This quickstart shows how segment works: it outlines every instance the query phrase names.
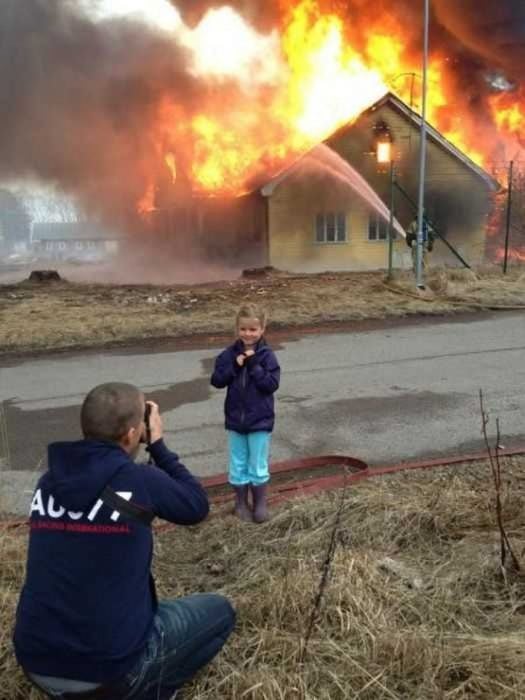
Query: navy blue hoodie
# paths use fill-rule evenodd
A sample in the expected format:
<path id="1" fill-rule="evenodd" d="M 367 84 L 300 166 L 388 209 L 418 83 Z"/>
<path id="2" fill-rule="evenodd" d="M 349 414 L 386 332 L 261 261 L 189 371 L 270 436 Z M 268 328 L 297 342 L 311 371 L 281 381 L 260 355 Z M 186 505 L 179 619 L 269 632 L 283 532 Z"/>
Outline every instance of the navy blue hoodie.
<path id="1" fill-rule="evenodd" d="M 137 464 L 117 444 L 85 440 L 70 443 L 55 443 L 49 446 L 49 469 L 39 480 L 31 505 L 29 546 L 26 579 L 17 610 L 14 643 L 18 661 L 25 670 L 32 673 L 97 683 L 104 683 L 119 679 L 133 667 L 143 651 L 152 628 L 157 603 L 154 585 L 150 572 L 152 556 L 152 534 L 150 528 L 118 514 L 99 500 L 100 491 L 108 484 L 123 497 L 168 521 L 184 525 L 196 524 L 208 515 L 208 501 L 204 489 L 160 439 L 149 448 L 156 466 Z"/>
<path id="2" fill-rule="evenodd" d="M 244 351 L 244 345 L 240 339 L 224 350 L 216 359 L 214 371 L 211 378 L 211 384 L 217 388 L 228 387 L 224 405 L 226 429 L 246 434 L 252 432 L 273 430 L 275 417 L 274 408 L 274 393 L 279 388 L 280 376 L 280 368 L 275 354 L 262 338 L 255 346 L 255 355 L 247 359 L 241 368 L 236 361 L 236 357 Z"/>

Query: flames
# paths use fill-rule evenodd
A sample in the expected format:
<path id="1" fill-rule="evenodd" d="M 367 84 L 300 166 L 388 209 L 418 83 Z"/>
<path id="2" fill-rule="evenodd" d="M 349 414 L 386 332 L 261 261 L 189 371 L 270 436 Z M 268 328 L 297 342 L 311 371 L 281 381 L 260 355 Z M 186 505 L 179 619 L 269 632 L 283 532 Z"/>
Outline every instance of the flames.
<path id="1" fill-rule="evenodd" d="M 525 248 L 510 248 L 508 252 L 508 261 L 521 264 L 525 263 Z M 495 262 L 502 263 L 505 257 L 505 248 L 500 246 L 496 251 Z"/>
<path id="2" fill-rule="evenodd" d="M 208 86 L 207 93 L 195 104 L 177 104 L 168 94 L 163 97 L 151 135 L 159 156 L 165 163 L 172 181 L 186 178 L 190 191 L 214 194 L 240 194 L 250 189 L 259 177 L 269 177 L 310 147 L 326 138 L 341 125 L 354 119 L 389 90 L 397 92 L 404 101 L 419 110 L 421 100 L 421 51 L 410 46 L 399 21 L 379 17 L 370 22 L 366 36 L 357 37 L 355 28 L 335 12 L 323 12 L 319 0 L 296 0 L 284 11 L 281 32 L 261 36 L 229 7 L 210 10 L 194 31 L 181 24 L 180 36 L 193 56 L 193 70 Z M 433 51 L 429 72 L 429 121 L 477 163 L 490 169 L 491 159 L 524 154 L 525 112 L 525 95 L 519 92 L 494 93 L 490 99 L 482 125 L 469 94 L 454 83 L 454 69 L 447 56 Z M 151 184 L 141 204 L 151 206 Z"/>
<path id="3" fill-rule="evenodd" d="M 491 107 L 493 112 L 494 120 L 500 130 L 509 135 L 514 136 L 525 145 L 525 91 L 521 90 L 518 94 L 513 93 L 509 94 L 504 93 L 494 96 L 491 101 Z"/>

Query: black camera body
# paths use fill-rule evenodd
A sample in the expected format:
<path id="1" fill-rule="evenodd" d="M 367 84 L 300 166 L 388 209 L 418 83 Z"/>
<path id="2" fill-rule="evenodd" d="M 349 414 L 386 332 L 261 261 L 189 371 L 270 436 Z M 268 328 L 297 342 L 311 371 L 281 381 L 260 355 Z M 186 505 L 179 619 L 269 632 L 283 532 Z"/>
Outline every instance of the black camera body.
<path id="1" fill-rule="evenodd" d="M 151 408 L 150 404 L 146 403 L 145 408 L 143 420 L 145 425 L 145 430 L 140 439 L 140 442 L 149 446 L 151 443 L 151 435 L 150 418 Z"/>
<path id="2" fill-rule="evenodd" d="M 151 432 L 150 421 L 151 405 L 146 402 L 144 415 L 145 431 L 145 441 L 148 446 L 151 444 Z"/>

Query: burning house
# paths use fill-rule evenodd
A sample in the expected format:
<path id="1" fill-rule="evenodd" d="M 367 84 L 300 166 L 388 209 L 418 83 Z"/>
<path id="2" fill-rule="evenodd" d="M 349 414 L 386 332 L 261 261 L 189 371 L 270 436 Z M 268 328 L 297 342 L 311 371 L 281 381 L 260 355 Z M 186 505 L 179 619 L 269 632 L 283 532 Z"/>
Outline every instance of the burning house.
<path id="1" fill-rule="evenodd" d="M 387 265 L 388 222 L 361 197 L 343 190 L 329 181 L 321 183 L 303 181 L 300 187 L 284 179 L 276 186 L 267 187 L 269 213 L 268 217 L 269 263 L 293 269 L 376 269 Z M 420 143 L 420 117 L 396 95 L 388 93 L 351 123 L 342 127 L 326 140 L 326 144 L 359 172 L 388 206 L 392 200 L 396 217 L 405 230 L 417 215 L 418 162 Z M 484 259 L 489 215 L 492 209 L 494 193 L 499 189 L 498 183 L 486 172 L 433 128 L 429 126 L 426 191 L 426 213 L 434 228 L 470 265 L 479 265 Z M 438 240 L 430 260 L 436 264 L 462 264 L 450 248 Z M 397 237 L 394 250 L 394 265 L 399 267 L 411 264 L 404 241 Z M 390 177 L 390 167 L 378 165 L 378 149 L 383 145 L 392 151 L 386 157 L 393 160 L 394 180 Z"/>
<path id="2" fill-rule="evenodd" d="M 425 185 L 425 212 L 438 236 L 431 258 L 434 263 L 452 265 L 461 263 L 454 250 L 473 266 L 484 262 L 489 219 L 494 203 L 494 195 L 502 188 L 491 175 L 445 137 L 433 125 L 428 125 L 427 166 Z M 393 201 L 396 216 L 406 229 L 417 215 L 418 170 L 421 118 L 413 109 L 394 94 L 388 93 L 358 117 L 355 122 L 343 127 L 330 137 L 326 143 L 360 171 L 385 202 Z M 391 158 L 394 170 L 393 184 L 385 174 L 386 168 L 379 167 L 369 156 L 370 150 L 374 150 L 374 141 L 390 150 L 387 160 Z M 450 247 L 439 241 L 440 236 L 447 241 Z"/>
<path id="3" fill-rule="evenodd" d="M 176 237 L 183 230 L 219 255 L 251 264 L 266 264 L 293 271 L 368 270 L 386 268 L 388 255 L 389 204 L 393 200 L 396 220 L 406 229 L 416 216 L 420 127 L 420 117 L 396 95 L 388 93 L 349 124 L 340 128 L 326 140 L 324 145 L 313 149 L 277 175 L 240 197 L 193 197 L 190 189 L 182 191 L 165 187 L 158 211 L 158 221 L 168 237 Z M 433 128 L 429 126 L 426 198 L 426 211 L 435 231 L 448 242 L 449 246 L 438 240 L 430 260 L 437 264 L 462 264 L 460 258 L 474 266 L 484 261 L 488 221 L 498 183 L 486 172 Z M 402 233 L 398 230 L 394 246 L 394 267 L 409 267 L 411 258 Z M 378 162 L 379 150 L 386 147 L 394 168 L 394 180 L 390 176 L 390 168 Z M 243 259 L 243 250 L 250 250 L 250 256 Z"/>
<path id="4" fill-rule="evenodd" d="M 390 136 L 396 175 L 395 209 L 402 227 L 412 220 L 421 88 L 421 7 L 411 0 L 270 0 L 252 0 L 158 0 L 154 3 L 134 3 L 141 11 L 117 14 L 117 2 L 5 0 L 0 33 L 5 60 L 0 86 L 2 110 L 0 181 L 32 179 L 50 183 L 75 197 L 89 217 L 129 231 L 131 244 L 142 237 L 151 257 L 158 252 L 164 260 L 171 238 L 177 238 L 176 253 L 181 259 L 186 249 L 241 264 L 264 262 L 293 269 L 368 268 L 385 266 L 385 223 L 378 211 L 391 201 L 388 173 L 377 173 L 374 139 L 380 126 Z M 524 1 L 501 0 L 479 10 L 477 0 L 433 0 L 427 120 L 431 124 L 427 210 L 442 234 L 473 264 L 482 259 L 484 224 L 494 182 L 485 174 L 525 157 L 525 84 L 522 76 Z M 371 207 L 359 184 L 348 186 L 344 163 L 358 172 L 383 201 Z M 323 142 L 341 157 L 341 163 L 312 162 L 303 155 Z M 445 246 L 437 244 L 434 260 L 452 261 Z M 403 241 L 396 242 L 396 264 L 404 264 Z M 138 211 L 147 213 L 148 227 L 135 226 Z M 168 245 L 149 245 L 153 231 Z"/>

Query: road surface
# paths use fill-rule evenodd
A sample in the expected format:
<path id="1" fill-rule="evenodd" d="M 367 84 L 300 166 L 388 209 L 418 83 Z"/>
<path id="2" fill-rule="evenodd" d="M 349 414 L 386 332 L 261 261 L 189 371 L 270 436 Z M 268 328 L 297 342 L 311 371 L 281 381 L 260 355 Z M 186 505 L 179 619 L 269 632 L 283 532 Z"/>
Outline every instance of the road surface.
<path id="1" fill-rule="evenodd" d="M 493 420 L 499 416 L 505 447 L 525 441 L 525 315 L 514 313 L 464 318 L 378 324 L 372 329 L 292 337 L 275 345 L 282 368 L 282 381 L 277 402 L 277 419 L 272 451 L 273 460 L 327 453 L 351 454 L 372 464 L 452 454 L 482 449 L 478 392 L 481 387 Z M 198 475 L 205 476 L 227 470 L 222 408 L 224 393 L 209 386 L 209 376 L 220 345 L 184 350 L 93 352 L 0 362 L 0 398 L 8 440 L 0 439 L 0 508 L 25 510 L 36 471 L 44 469 L 48 441 L 77 438 L 80 402 L 88 390 L 102 381 L 128 381 L 136 384 L 161 405 L 168 443 Z"/>

